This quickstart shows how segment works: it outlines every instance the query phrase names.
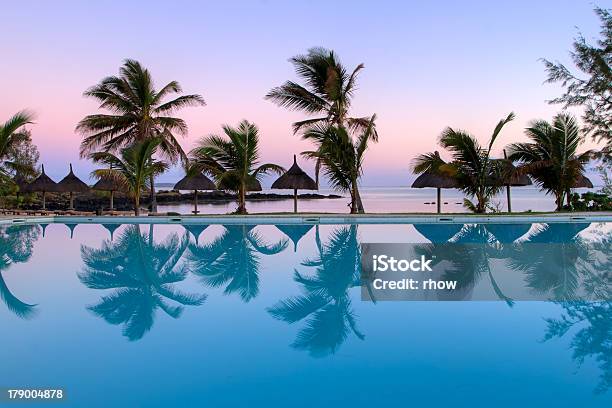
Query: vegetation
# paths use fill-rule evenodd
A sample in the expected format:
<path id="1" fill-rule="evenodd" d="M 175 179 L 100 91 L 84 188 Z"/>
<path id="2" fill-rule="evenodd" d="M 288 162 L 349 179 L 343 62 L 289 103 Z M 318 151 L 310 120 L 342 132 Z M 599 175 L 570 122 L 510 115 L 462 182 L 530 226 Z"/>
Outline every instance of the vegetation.
<path id="1" fill-rule="evenodd" d="M 182 88 L 178 82 L 172 81 L 164 86 L 160 90 L 156 89 L 150 72 L 137 61 L 128 59 L 120 69 L 120 75 L 105 78 L 98 84 L 87 90 L 84 95 L 100 101 L 100 108 L 108 110 L 110 114 L 95 114 L 87 116 L 78 123 L 76 130 L 85 136 L 81 144 L 81 156 L 85 157 L 90 153 L 102 150 L 114 153 L 133 144 L 149 139 L 156 138 L 160 140 L 158 152 L 163 159 L 173 164 L 179 160 L 186 161 L 186 155 L 176 137 L 178 135 L 187 135 L 188 127 L 184 120 L 170 115 L 186 106 L 196 106 L 206 104 L 200 95 L 182 95 L 166 102 L 170 95 L 182 93 Z M 151 187 L 151 210 L 156 211 L 155 189 Z M 149 185 L 154 186 L 155 173 L 150 173 Z"/>
<path id="2" fill-rule="evenodd" d="M 30 132 L 25 129 L 25 126 L 33 123 L 34 115 L 30 112 L 26 111 L 22 111 L 15 114 L 0 126 L 0 184 L 12 184 L 14 177 L 18 174 L 23 177 L 31 177 L 36 174 L 36 165 L 39 155 L 36 147 L 32 144 Z"/>
<path id="3" fill-rule="evenodd" d="M 370 126 L 363 127 L 358 137 L 353 139 L 345 127 L 322 124 L 312 126 L 304 134 L 304 139 L 312 141 L 318 149 L 314 151 L 303 152 L 308 157 L 317 159 L 322 166 L 325 174 L 334 189 L 345 192 L 349 192 L 351 197 L 350 213 L 365 213 L 358 187 L 359 180 L 363 172 L 362 168 L 365 153 L 370 143 L 377 141 L 377 134 L 375 130 L 375 117 L 371 117 Z"/>
<path id="4" fill-rule="evenodd" d="M 582 34 L 578 35 L 573 44 L 573 51 L 569 53 L 578 73 L 574 73 L 564 65 L 558 62 L 554 63 L 548 60 L 543 59 L 548 75 L 548 82 L 561 84 L 565 89 L 565 94 L 549 102 L 562 105 L 566 107 L 579 106 L 585 108 L 582 118 L 585 125 L 585 130 L 590 133 L 595 140 L 605 142 L 606 146 L 602 152 L 605 157 L 610 160 L 612 153 L 612 16 L 609 10 L 596 7 L 595 11 L 601 22 L 601 37 L 595 45 L 589 44 Z"/>
<path id="5" fill-rule="evenodd" d="M 134 211 L 137 216 L 140 214 L 140 199 L 143 192 L 147 189 L 153 189 L 152 181 L 155 175 L 163 173 L 167 168 L 167 164 L 161 161 L 155 160 L 154 156 L 158 148 L 163 142 L 161 138 L 154 138 L 144 140 L 132 146 L 121 149 L 120 157 L 108 152 L 98 152 L 90 154 L 89 157 L 96 163 L 106 164 L 109 168 L 98 169 L 91 174 L 98 179 L 103 178 L 111 179 L 121 186 L 127 192 L 133 197 L 134 203 Z"/>
<path id="6" fill-rule="evenodd" d="M 361 175 L 361 163 L 369 142 L 377 142 L 378 138 L 375 123 L 376 115 L 364 117 L 350 117 L 349 111 L 356 88 L 358 74 L 365 66 L 360 63 L 351 73 L 344 67 L 334 52 L 323 48 L 311 48 L 306 55 L 299 55 L 290 59 L 295 68 L 296 74 L 304 81 L 304 85 L 289 81 L 269 92 L 265 97 L 278 105 L 293 110 L 298 110 L 317 117 L 295 122 L 293 128 L 295 133 L 302 131 L 305 139 L 317 142 L 318 152 L 305 152 L 306 157 L 317 159 L 316 172 L 316 181 L 319 182 L 319 168 L 323 166 L 334 187 L 339 187 L 341 191 L 351 191 L 351 213 L 364 213 L 364 208 L 359 194 L 355 169 Z M 341 151 L 330 153 L 331 140 L 342 140 L 342 151 L 349 153 L 351 157 L 343 164 L 337 158 Z M 338 182 L 337 176 L 340 172 L 344 173 L 343 178 L 353 178 L 348 187 Z M 322 143 L 323 135 L 327 135 L 327 141 Z"/>
<path id="7" fill-rule="evenodd" d="M 474 136 L 462 130 L 456 130 L 450 127 L 446 128 L 442 133 L 439 139 L 440 145 L 450 151 L 452 155 L 452 161 L 446 163 L 437 152 L 420 155 L 415 161 L 414 171 L 418 174 L 426 172 L 431 172 L 456 178 L 461 190 L 470 196 L 476 198 L 476 204 L 467 199 L 463 202 L 467 208 L 476 213 L 484 213 L 490 206 L 491 198 L 500 191 L 502 185 L 493 181 L 501 179 L 503 169 L 499 162 L 491 159 L 491 151 L 494 143 L 502 129 L 506 124 L 514 119 L 514 114 L 510 113 L 507 117 L 499 121 L 492 134 L 486 147 L 482 147 Z"/>
<path id="8" fill-rule="evenodd" d="M 244 120 L 235 128 L 224 124 L 223 129 L 225 136 L 211 135 L 203 138 L 199 141 L 198 146 L 190 152 L 193 162 L 214 177 L 219 188 L 238 193 L 238 207 L 235 213 L 242 214 L 247 214 L 246 205 L 246 191 L 262 189 L 258 180 L 264 175 L 273 172 L 280 174 L 285 171 L 281 166 L 269 163 L 259 165 L 259 131 L 255 124 Z"/>
<path id="9" fill-rule="evenodd" d="M 569 192 L 584 174 L 584 167 L 594 153 L 590 150 L 580 154 L 577 153 L 578 146 L 583 142 L 584 137 L 574 117 L 566 113 L 560 113 L 554 117 L 552 123 L 542 120 L 533 121 L 526 130 L 527 136 L 531 139 L 531 143 L 514 143 L 509 146 L 509 159 L 521 163 L 521 171 L 528 173 L 541 188 L 555 196 L 555 200 L 558 211 L 562 209 L 565 197 L 569 197 Z"/>
<path id="10" fill-rule="evenodd" d="M 564 209 L 576 211 L 612 211 L 612 196 L 605 194 L 590 192 L 586 193 L 580 194 L 574 193 L 570 195 L 569 206 L 564 208 Z"/>

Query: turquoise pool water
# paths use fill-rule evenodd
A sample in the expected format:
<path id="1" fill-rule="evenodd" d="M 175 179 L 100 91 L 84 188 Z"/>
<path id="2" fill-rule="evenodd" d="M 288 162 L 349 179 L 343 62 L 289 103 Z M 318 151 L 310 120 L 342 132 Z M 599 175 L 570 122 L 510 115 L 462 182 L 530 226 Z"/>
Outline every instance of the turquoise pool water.
<path id="1" fill-rule="evenodd" d="M 560 303 L 516 301 L 511 298 L 517 280 L 508 271 L 520 271 L 523 285 L 552 296 L 569 296 L 579 281 L 590 282 L 580 265 L 597 263 L 599 270 L 610 270 L 611 225 L 603 223 L 558 224 L 402 225 L 212 225 L 208 226 L 55 224 L 0 226 L 0 322 L 2 329 L 0 387 L 30 388 L 37 387 L 64 388 L 68 398 L 55 406 L 109 407 L 204 406 L 269 407 L 360 406 L 553 406 L 607 407 L 612 406 L 612 312 L 609 302 Z M 500 301 L 426 302 L 361 302 L 359 280 L 359 242 L 448 242 L 479 242 L 488 247 L 485 261 L 493 267 L 491 275 L 474 273 L 466 298 L 483 291 L 498 294 Z M 531 243 L 561 243 L 555 253 L 513 252 L 513 246 Z M 603 290 L 609 290 L 609 280 L 595 283 Z M 558 266 L 552 269 L 540 266 L 550 261 Z"/>

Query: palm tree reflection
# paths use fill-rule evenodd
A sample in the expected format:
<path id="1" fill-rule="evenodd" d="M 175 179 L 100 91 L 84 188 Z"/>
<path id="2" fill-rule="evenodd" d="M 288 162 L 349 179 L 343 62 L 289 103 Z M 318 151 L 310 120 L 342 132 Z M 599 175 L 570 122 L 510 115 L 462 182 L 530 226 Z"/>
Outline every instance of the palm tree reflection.
<path id="1" fill-rule="evenodd" d="M 328 244 L 322 245 L 318 228 L 316 232 L 316 243 L 319 253 L 317 258 L 302 262 L 303 266 L 316 268 L 313 276 L 306 276 L 295 270 L 294 280 L 302 286 L 303 294 L 283 300 L 267 310 L 273 317 L 288 323 L 293 323 L 308 318 L 305 327 L 301 329 L 292 345 L 295 349 L 306 350 L 313 356 L 324 356 L 335 352 L 343 343 L 351 331 L 360 339 L 364 338 L 363 334 L 358 330 L 348 291 L 349 289 L 360 285 L 360 252 L 356 224 L 339 228 L 333 232 Z"/>
<path id="2" fill-rule="evenodd" d="M 12 293 L 6 284 L 2 272 L 7 270 L 15 263 L 23 263 L 28 261 L 32 254 L 34 242 L 38 239 L 40 232 L 39 225 L 25 224 L 23 225 L 15 225 L 0 229 L 0 297 L 10 311 L 20 318 L 27 319 L 32 318 L 36 312 L 36 305 L 23 302 Z"/>
<path id="3" fill-rule="evenodd" d="M 181 314 L 184 306 L 197 306 L 203 303 L 207 296 L 184 293 L 172 285 L 182 281 L 187 277 L 188 271 L 186 264 L 179 262 L 189 244 L 188 232 L 181 237 L 173 233 L 162 243 L 156 243 L 146 234 L 141 232 L 138 225 L 129 225 L 115 242 L 105 240 L 99 250 L 82 245 L 81 254 L 85 266 L 78 276 L 82 283 L 93 289 L 115 289 L 112 293 L 103 297 L 99 303 L 88 307 L 94 314 L 114 325 L 124 324 L 123 333 L 130 341 L 139 339 L 152 328 L 156 310 L 160 309 L 173 318 L 178 318 Z"/>
<path id="4" fill-rule="evenodd" d="M 260 259 L 259 254 L 272 255 L 279 253 L 287 247 L 287 240 L 283 239 L 272 245 L 265 243 L 259 234 L 254 230 L 255 226 L 251 225 L 224 225 L 224 232 L 211 243 L 200 246 L 196 244 L 190 244 L 188 257 L 193 273 L 200 277 L 205 285 L 215 288 L 225 286 L 224 294 L 228 295 L 237 292 L 244 302 L 248 302 L 257 296 L 259 292 L 259 279 Z"/>

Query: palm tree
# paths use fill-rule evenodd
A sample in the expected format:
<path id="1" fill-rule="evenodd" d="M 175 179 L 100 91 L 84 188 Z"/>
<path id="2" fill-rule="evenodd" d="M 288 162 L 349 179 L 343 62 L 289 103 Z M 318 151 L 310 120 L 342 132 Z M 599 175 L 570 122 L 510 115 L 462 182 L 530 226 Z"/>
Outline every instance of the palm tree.
<path id="1" fill-rule="evenodd" d="M 376 115 L 370 118 L 369 125 L 362 128 L 357 138 L 353 138 L 345 127 L 339 126 L 330 126 L 326 124 L 319 124 L 313 125 L 304 133 L 303 138 L 312 141 L 318 148 L 314 151 L 309 151 L 302 153 L 307 157 L 316 159 L 323 169 L 333 188 L 340 191 L 349 192 L 351 197 L 350 213 L 365 213 L 358 186 L 361 175 L 365 152 L 371 142 L 376 142 L 378 137 L 375 128 Z"/>
<path id="2" fill-rule="evenodd" d="M 352 117 L 348 115 L 357 86 L 357 78 L 360 71 L 364 68 L 364 64 L 360 64 L 350 72 L 340 61 L 335 52 L 321 47 L 310 48 L 306 55 L 299 55 L 288 60 L 294 65 L 296 73 L 304 83 L 304 86 L 289 80 L 279 87 L 273 88 L 265 97 L 280 106 L 293 110 L 298 110 L 317 117 L 295 122 L 293 126 L 294 133 L 316 126 L 323 127 L 327 125 L 346 128 L 349 133 L 356 132 L 362 134 L 369 128 L 374 134 L 372 139 L 377 140 L 377 136 L 373 121 L 374 116 L 360 117 Z M 318 159 L 315 170 L 317 186 L 319 182 L 319 171 L 321 163 Z"/>
<path id="3" fill-rule="evenodd" d="M 492 134 L 486 147 L 481 146 L 476 138 L 467 132 L 449 127 L 444 130 L 439 139 L 440 145 L 450 151 L 452 155 L 452 161 L 447 163 L 436 153 L 430 153 L 421 155 L 415 160 L 414 171 L 418 174 L 430 171 L 445 176 L 451 175 L 457 179 L 461 190 L 470 196 L 476 198 L 475 204 L 468 199 L 464 200 L 464 206 L 477 213 L 484 213 L 489 206 L 491 198 L 501 190 L 503 184 L 492 182 L 503 178 L 501 174 L 504 170 L 500 162 L 491 159 L 491 150 L 496 139 L 504 126 L 515 118 L 514 113 L 510 113 L 507 117 L 499 121 Z"/>
<path id="4" fill-rule="evenodd" d="M 369 126 L 370 118 L 366 117 L 359 118 L 349 117 L 349 111 L 356 88 L 357 74 L 364 68 L 364 64 L 360 64 L 349 74 L 348 70 L 342 64 L 334 51 L 318 47 L 308 49 L 308 54 L 295 56 L 289 60 L 294 66 L 297 75 L 304 81 L 305 85 L 300 85 L 292 81 L 287 81 L 282 85 L 271 90 L 265 97 L 278 105 L 293 110 L 299 110 L 309 114 L 323 115 L 318 117 L 293 123 L 294 133 L 303 128 L 318 124 L 329 124 L 346 127 L 350 129 Z"/>
<path id="5" fill-rule="evenodd" d="M 259 132 L 257 126 L 244 119 L 236 128 L 224 124 L 223 129 L 226 137 L 212 135 L 202 138 L 196 147 L 190 153 L 195 164 L 211 174 L 216 180 L 219 188 L 238 193 L 238 207 L 235 213 L 246 214 L 246 190 L 261 190 L 259 179 L 264 175 L 270 172 L 281 174 L 285 171 L 281 166 L 269 163 L 259 165 Z"/>
<path id="6" fill-rule="evenodd" d="M 139 340 L 152 328 L 156 310 L 161 309 L 169 316 L 176 319 L 181 315 L 185 306 L 199 306 L 205 301 L 206 296 L 185 293 L 175 287 L 176 283 L 183 281 L 187 276 L 189 271 L 185 263 L 179 263 L 189 244 L 189 236 L 187 232 L 181 237 L 173 233 L 162 243 L 155 243 L 150 234 L 141 233 L 138 225 L 129 225 L 115 242 L 106 239 L 99 249 L 81 246 L 81 255 L 85 267 L 77 276 L 87 288 L 102 290 L 114 290 L 111 294 L 105 295 L 97 305 L 88 306 L 88 309 L 111 324 L 115 325 L 124 324 L 123 333 L 130 341 Z"/>
<path id="7" fill-rule="evenodd" d="M 8 287 L 1 272 L 9 269 L 13 264 L 27 262 L 32 255 L 33 247 L 33 243 L 38 239 L 40 231 L 38 225 L 12 225 L 4 229 L 0 229 L 0 299 L 5 303 L 9 310 L 22 319 L 28 319 L 32 317 L 36 314 L 36 305 L 25 303 L 14 295 Z"/>
<path id="8" fill-rule="evenodd" d="M 257 296 L 259 292 L 259 254 L 272 255 L 280 253 L 287 247 L 288 242 L 285 238 L 274 244 L 267 244 L 255 230 L 255 226 L 243 225 L 224 225 L 225 231 L 212 242 L 201 246 L 190 244 L 188 258 L 192 272 L 196 275 L 201 277 L 204 284 L 214 288 L 225 285 L 224 293 L 228 295 L 237 292 L 244 302 L 248 302 Z"/>
<path id="9" fill-rule="evenodd" d="M 361 254 L 357 234 L 357 225 L 340 227 L 333 232 L 328 243 L 322 244 L 317 227 L 316 242 L 319 254 L 317 258 L 302 262 L 303 266 L 315 268 L 314 276 L 304 275 L 296 270 L 293 279 L 301 285 L 304 293 L 279 302 L 267 310 L 273 317 L 290 324 L 307 319 L 306 325 L 298 334 L 292 346 L 297 349 L 306 350 L 313 356 L 323 356 L 336 352 L 352 331 L 360 339 L 366 338 L 357 327 L 356 317 L 352 309 L 349 289 L 360 286 L 360 270 Z"/>
<path id="10" fill-rule="evenodd" d="M 188 130 L 187 124 L 181 119 L 170 115 L 183 107 L 205 105 L 203 98 L 198 94 L 180 96 L 168 101 L 164 100 L 170 95 L 183 93 L 178 81 L 171 81 L 159 90 L 155 88 L 150 72 L 137 61 L 128 58 L 120 69 L 120 75 L 105 78 L 98 84 L 87 90 L 83 95 L 99 100 L 101 109 L 110 110 L 110 114 L 90 114 L 80 121 L 76 130 L 85 136 L 81 144 L 81 156 L 85 157 L 90 153 L 100 150 L 116 152 L 137 142 L 156 137 L 161 139 L 159 152 L 164 159 L 174 164 L 179 160 L 186 161 L 186 155 L 175 135 L 186 135 Z M 151 187 L 151 210 L 156 211 L 155 189 Z M 150 185 L 154 185 L 155 174 L 150 174 Z"/>
<path id="11" fill-rule="evenodd" d="M 577 155 L 577 148 L 584 140 L 584 136 L 580 129 L 576 120 L 573 116 L 567 113 L 559 113 L 553 119 L 552 123 L 542 120 L 533 121 L 525 131 L 526 135 L 531 139 L 531 143 L 514 143 L 509 146 L 509 159 L 520 163 L 519 170 L 529 174 L 542 189 L 555 196 L 557 211 L 562 210 L 564 198 L 580 177 L 584 175 L 584 167 L 594 153 L 590 150 Z"/>
<path id="12" fill-rule="evenodd" d="M 90 154 L 89 157 L 96 163 L 101 163 L 110 167 L 96 170 L 91 174 L 98 179 L 109 179 L 123 187 L 124 190 L 131 194 L 134 200 L 134 210 L 136 216 L 140 215 L 140 198 L 142 193 L 146 188 L 153 189 L 151 182 L 155 175 L 162 173 L 167 169 L 167 164 L 153 159 L 158 147 L 164 142 L 159 138 L 152 138 L 140 142 L 130 147 L 122 148 L 120 157 L 108 152 L 98 152 Z"/>
<path id="13" fill-rule="evenodd" d="M 8 159 L 11 151 L 20 143 L 28 140 L 28 134 L 23 128 L 28 124 L 32 124 L 34 119 L 33 113 L 24 110 L 15 114 L 0 126 L 0 182 L 10 182 L 11 178 L 10 172 L 17 173 L 31 172 L 34 169 L 24 169 L 17 163 Z"/>

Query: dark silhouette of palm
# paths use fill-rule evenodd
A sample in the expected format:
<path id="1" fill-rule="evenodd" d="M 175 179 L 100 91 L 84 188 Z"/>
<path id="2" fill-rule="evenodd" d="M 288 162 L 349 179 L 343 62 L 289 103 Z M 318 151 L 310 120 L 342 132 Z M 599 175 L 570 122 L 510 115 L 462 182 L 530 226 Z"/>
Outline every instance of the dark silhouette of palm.
<path id="1" fill-rule="evenodd" d="M 577 234 L 590 225 L 588 223 L 572 224 L 558 224 L 543 224 L 523 242 L 514 246 L 513 251 L 508 260 L 509 268 L 525 272 L 527 285 L 539 294 L 549 294 L 551 300 L 570 300 L 576 297 L 576 290 L 580 287 L 581 279 L 592 275 L 594 259 L 588 244 Z"/>
<path id="2" fill-rule="evenodd" d="M 156 310 L 160 309 L 173 318 L 179 318 L 185 306 L 197 306 L 203 303 L 206 296 L 185 293 L 177 289 L 173 284 L 183 281 L 189 272 L 185 263 L 178 264 L 189 244 L 188 232 L 179 238 L 178 234 L 173 234 L 162 243 L 155 243 L 149 234 L 141 233 L 138 225 L 129 225 L 115 242 L 105 240 L 100 249 L 81 246 L 81 255 L 85 266 L 78 276 L 82 283 L 93 289 L 115 289 L 111 294 L 103 296 L 99 303 L 88 307 L 94 314 L 114 325 L 124 324 L 123 334 L 131 341 L 140 339 L 152 328 Z"/>
<path id="3" fill-rule="evenodd" d="M 313 356 L 319 357 L 335 353 L 347 338 L 351 330 L 360 340 L 365 337 L 357 328 L 355 315 L 352 310 L 350 297 L 347 290 L 360 285 L 360 252 L 356 225 L 339 228 L 334 231 L 328 243 L 322 245 L 317 227 L 316 240 L 319 254 L 316 259 L 303 261 L 303 266 L 316 268 L 313 276 L 306 276 L 295 270 L 294 280 L 302 286 L 303 294 L 281 301 L 267 311 L 276 319 L 290 323 L 294 323 L 308 318 L 305 327 L 301 329 L 292 345 L 295 349 L 306 350 Z"/>
<path id="4" fill-rule="evenodd" d="M 223 233 L 212 242 L 201 246 L 190 243 L 188 259 L 193 273 L 200 277 L 205 285 L 214 288 L 225 286 L 224 294 L 228 295 L 237 292 L 243 301 L 248 302 L 257 296 L 259 290 L 260 254 L 267 255 L 272 255 L 282 252 L 287 246 L 288 242 L 285 238 L 272 245 L 267 244 L 254 230 L 255 226 L 243 225 L 226 225 Z"/>
<path id="5" fill-rule="evenodd" d="M 595 389 L 595 393 L 605 393 L 612 385 L 612 301 L 602 302 L 567 302 L 561 304 L 564 310 L 561 318 L 557 319 L 550 318 L 546 319 L 547 325 L 544 341 L 562 337 L 573 329 L 576 329 L 569 347 L 573 350 L 572 358 L 580 365 L 588 358 L 594 358 L 601 371 L 600 380 Z"/>
<path id="6" fill-rule="evenodd" d="M 39 238 L 40 230 L 38 225 L 15 225 L 0 229 L 0 297 L 10 311 L 20 318 L 27 319 L 32 318 L 36 313 L 36 305 L 23 302 L 12 293 L 6 284 L 2 272 L 8 270 L 12 264 L 26 262 L 31 258 L 34 242 Z"/>

